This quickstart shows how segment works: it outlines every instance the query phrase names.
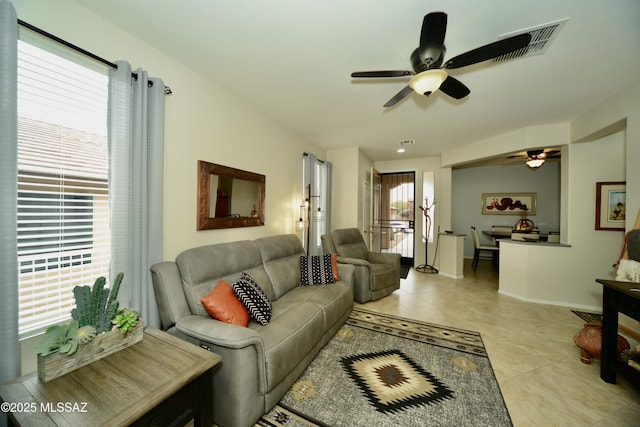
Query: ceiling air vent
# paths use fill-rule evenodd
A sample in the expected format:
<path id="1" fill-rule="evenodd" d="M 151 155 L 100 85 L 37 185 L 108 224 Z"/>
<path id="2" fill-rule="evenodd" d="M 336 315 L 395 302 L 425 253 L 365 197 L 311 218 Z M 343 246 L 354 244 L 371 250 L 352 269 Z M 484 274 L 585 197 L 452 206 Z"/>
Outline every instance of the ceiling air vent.
<path id="1" fill-rule="evenodd" d="M 413 145 L 415 144 L 415 140 L 413 139 L 408 139 L 406 140 L 401 140 L 400 143 L 401 146 L 409 145 Z"/>
<path id="2" fill-rule="evenodd" d="M 501 62 L 525 56 L 533 56 L 543 54 L 565 24 L 569 18 L 565 18 L 560 20 L 537 26 L 501 35 L 498 37 L 501 39 L 514 36 L 519 34 L 530 33 L 532 37 L 530 43 L 525 47 L 510 53 L 493 58 L 493 62 Z"/>

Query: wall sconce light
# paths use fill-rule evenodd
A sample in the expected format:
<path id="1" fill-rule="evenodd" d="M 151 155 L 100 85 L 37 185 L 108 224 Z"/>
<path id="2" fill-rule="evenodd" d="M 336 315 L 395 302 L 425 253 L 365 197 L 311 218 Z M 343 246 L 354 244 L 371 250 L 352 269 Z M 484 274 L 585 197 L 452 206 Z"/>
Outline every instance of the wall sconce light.
<path id="1" fill-rule="evenodd" d="M 305 226 L 305 218 L 307 210 L 306 203 L 307 202 L 303 200 L 303 201 L 300 206 L 299 219 L 297 220 L 295 225 L 296 231 L 301 232 L 304 230 Z"/>
<path id="2" fill-rule="evenodd" d="M 312 221 L 320 223 L 325 221 L 326 215 L 319 205 L 312 215 L 312 199 L 317 198 L 319 203 L 320 199 L 320 195 L 312 195 L 310 185 L 307 185 L 306 190 L 306 196 L 302 201 L 299 208 L 299 217 L 295 224 L 296 231 L 304 234 L 305 230 L 307 235 L 306 238 L 309 239 L 310 228 L 310 222 Z"/>

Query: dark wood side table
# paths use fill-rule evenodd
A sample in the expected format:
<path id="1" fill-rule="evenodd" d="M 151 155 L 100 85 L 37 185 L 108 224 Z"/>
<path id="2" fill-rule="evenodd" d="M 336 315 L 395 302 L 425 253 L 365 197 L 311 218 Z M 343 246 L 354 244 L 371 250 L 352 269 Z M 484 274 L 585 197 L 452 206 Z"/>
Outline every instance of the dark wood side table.
<path id="1" fill-rule="evenodd" d="M 597 279 L 596 281 L 604 286 L 603 295 L 603 316 L 601 364 L 601 377 L 606 383 L 616 384 L 616 373 L 621 375 L 636 387 L 640 388 L 640 371 L 630 367 L 625 363 L 617 361 L 618 312 L 640 321 L 640 292 L 632 289 L 640 289 L 640 283 L 621 282 L 612 280 Z"/>
<path id="2" fill-rule="evenodd" d="M 115 426 L 135 425 L 156 426 L 183 425 L 193 418 L 195 426 L 213 426 L 212 401 L 213 367 L 221 361 L 220 356 L 156 329 L 147 327 L 141 342 L 45 384 L 40 382 L 35 372 L 0 385 L 0 394 L 4 413 L 8 402 L 10 406 L 9 422 L 19 426 Z"/>

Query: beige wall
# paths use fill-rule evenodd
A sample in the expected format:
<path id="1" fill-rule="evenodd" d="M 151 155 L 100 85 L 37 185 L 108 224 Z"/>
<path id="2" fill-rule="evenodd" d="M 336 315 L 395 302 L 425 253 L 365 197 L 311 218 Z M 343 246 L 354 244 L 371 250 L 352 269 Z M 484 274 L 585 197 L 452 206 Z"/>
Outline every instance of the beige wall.
<path id="1" fill-rule="evenodd" d="M 359 187 L 362 181 L 359 175 L 361 166 L 360 150 L 356 147 L 351 147 L 347 148 L 327 151 L 327 160 L 332 163 L 332 207 L 331 228 L 335 229 L 357 227 L 361 214 L 359 197 L 360 193 Z"/>

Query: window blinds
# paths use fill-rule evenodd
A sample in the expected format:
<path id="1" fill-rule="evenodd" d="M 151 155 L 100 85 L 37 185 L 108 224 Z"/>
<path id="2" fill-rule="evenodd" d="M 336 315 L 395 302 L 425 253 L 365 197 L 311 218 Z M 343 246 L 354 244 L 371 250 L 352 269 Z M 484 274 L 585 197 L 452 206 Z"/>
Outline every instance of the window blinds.
<path id="1" fill-rule="evenodd" d="M 110 254 L 109 208 L 108 187 L 107 110 L 108 79 L 105 75 L 21 41 L 18 50 L 18 239 L 20 333 L 22 337 L 39 332 L 47 326 L 68 319 L 75 304 L 73 289 L 76 285 L 91 285 L 98 276 L 108 277 Z"/>

